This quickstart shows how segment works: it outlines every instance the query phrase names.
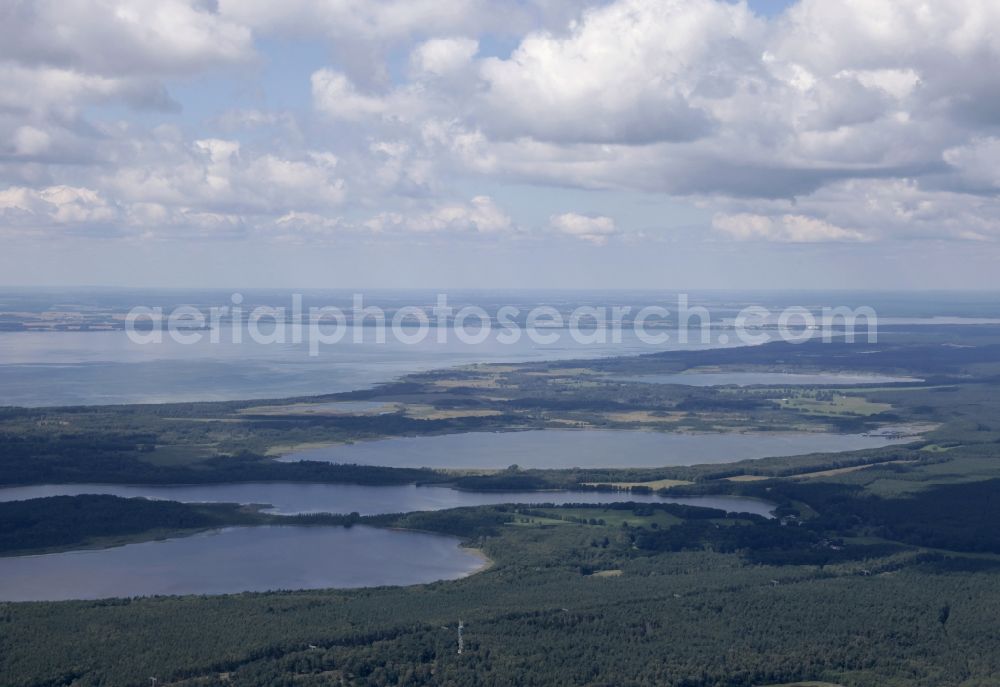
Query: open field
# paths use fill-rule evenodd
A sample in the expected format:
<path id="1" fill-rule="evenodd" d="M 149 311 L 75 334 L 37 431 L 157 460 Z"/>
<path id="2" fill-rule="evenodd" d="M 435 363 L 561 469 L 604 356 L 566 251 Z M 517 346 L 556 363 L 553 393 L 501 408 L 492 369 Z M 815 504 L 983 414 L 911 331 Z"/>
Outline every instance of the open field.
<path id="1" fill-rule="evenodd" d="M 789 479 L 801 480 L 806 479 L 824 478 L 847 474 L 861 470 L 869 469 L 876 466 L 876 464 L 869 464 L 867 465 L 862 465 L 803 473 L 793 475 Z M 897 460 L 893 461 L 887 461 L 877 464 L 878 466 L 893 465 L 901 465 L 917 463 L 917 460 Z"/>
<path id="2" fill-rule="evenodd" d="M 782 399 L 780 404 L 786 408 L 810 415 L 831 415 L 835 416 L 852 415 L 865 417 L 891 411 L 893 407 L 889 404 L 871 402 L 862 397 L 853 395 L 833 394 L 828 395 L 824 392 L 814 392 L 814 396 Z"/>
<path id="3" fill-rule="evenodd" d="M 393 412 L 399 409 L 396 404 L 387 403 L 378 407 L 362 411 L 339 409 L 334 404 L 326 403 L 293 403 L 289 404 L 253 406 L 239 410 L 239 415 L 260 416 L 284 416 L 307 415 L 329 416 L 348 415 L 376 415 L 386 412 Z"/>
<path id="4" fill-rule="evenodd" d="M 461 580 L 412 587 L 0 605 L 0 685 L 141 685 L 152 675 L 175 686 L 236 685 L 508 685 L 508 675 L 538 675 L 537 684 L 620 684 L 623 675 L 634 685 L 693 684 L 786 685 L 896 686 L 987 685 L 1000 670 L 994 627 L 1000 604 L 997 561 L 1000 556 L 1000 468 L 995 447 L 1000 443 L 1000 347 L 988 342 L 968 349 L 892 341 L 856 356 L 850 348 L 821 349 L 845 369 L 913 375 L 934 383 L 844 390 L 825 398 L 823 389 L 697 388 L 601 381 L 602 375 L 665 372 L 710 362 L 722 369 L 771 356 L 788 369 L 816 354 L 808 345 L 663 355 L 582 363 L 482 366 L 420 374 L 372 390 L 310 399 L 69 409 L 0 409 L 0 476 L 9 483 L 96 481 L 163 484 L 246 481 L 338 481 L 373 485 L 435 483 L 470 489 L 555 489 L 607 484 L 669 490 L 670 494 L 736 494 L 774 502 L 778 517 L 728 516 L 723 511 L 666 504 L 542 507 L 494 506 L 341 521 L 318 515 L 313 522 L 388 526 L 453 535 L 494 561 L 488 569 Z M 921 435 L 884 448 L 694 466 L 617 469 L 439 471 L 275 462 L 268 457 L 296 446 L 473 431 L 547 428 L 565 424 L 626 430 L 664 413 L 680 431 L 771 432 L 785 430 L 860 432 L 904 425 L 920 428 Z M 78 538 L 54 546 L 103 546 L 258 517 L 233 510 L 179 529 L 163 519 L 194 513 L 156 505 L 133 532 L 113 532 L 121 518 L 76 520 Z M 303 412 L 308 405 L 357 400 L 394 408 L 385 414 Z M 456 620 L 466 622 L 466 651 L 458 658 L 453 645 Z M 40 520 L 21 539 L 39 542 L 38 533 L 68 531 Z"/>

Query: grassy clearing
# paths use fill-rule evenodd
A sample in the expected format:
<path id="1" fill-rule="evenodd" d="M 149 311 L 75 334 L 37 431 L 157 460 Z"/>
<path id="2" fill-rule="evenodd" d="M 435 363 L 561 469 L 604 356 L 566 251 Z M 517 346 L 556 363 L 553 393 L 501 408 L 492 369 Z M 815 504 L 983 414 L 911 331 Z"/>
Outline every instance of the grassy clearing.
<path id="1" fill-rule="evenodd" d="M 477 378 L 467 379 L 463 378 L 455 379 L 440 379 L 433 382 L 434 386 L 445 389 L 464 388 L 487 389 L 498 389 L 507 386 L 499 376 L 492 376 L 484 378 Z"/>
<path id="2" fill-rule="evenodd" d="M 917 460 L 895 460 L 876 463 L 838 468 L 798 474 L 789 476 L 787 479 L 800 480 L 829 477 L 841 475 L 868 469 L 879 466 L 895 464 L 908 464 L 917 463 Z"/>
<path id="3" fill-rule="evenodd" d="M 936 444 L 930 444 L 919 449 L 919 450 L 930 453 L 945 453 L 951 451 L 959 446 L 944 446 Z"/>
<path id="4" fill-rule="evenodd" d="M 580 367 L 582 368 L 564 368 L 551 370 L 533 371 L 525 372 L 525 376 L 540 377 L 562 377 L 593 376 L 601 374 L 590 368 Z"/>
<path id="5" fill-rule="evenodd" d="M 675 423 L 684 418 L 686 413 L 640 410 L 620 412 L 610 412 L 604 413 L 604 417 L 611 422 L 624 423 L 652 423 L 656 424 Z"/>
<path id="6" fill-rule="evenodd" d="M 860 396 L 852 396 L 835 394 L 831 397 L 821 396 L 823 397 L 807 396 L 781 399 L 780 404 L 782 408 L 810 415 L 831 416 L 860 416 L 865 417 L 889 411 L 893 408 L 892 404 L 871 402 Z"/>
<path id="7" fill-rule="evenodd" d="M 294 452 L 328 447 L 340 444 L 352 443 L 350 442 L 302 442 L 294 444 L 281 444 L 270 446 L 266 451 L 264 455 L 274 457 Z"/>
<path id="8" fill-rule="evenodd" d="M 956 484 L 995 478 L 998 471 L 998 463 L 995 456 L 961 456 L 950 459 L 946 462 L 918 464 L 905 473 L 881 476 L 865 483 L 866 490 L 881 497 L 896 497 L 910 495 L 942 484 Z"/>
<path id="9" fill-rule="evenodd" d="M 243 409 L 237 412 L 242 415 L 269 416 L 294 416 L 299 415 L 322 416 L 365 415 L 377 415 L 398 410 L 398 405 L 393 403 L 387 403 L 381 406 L 365 410 L 349 410 L 332 407 L 329 403 L 293 403 L 295 404 L 255 406 Z"/>
<path id="10" fill-rule="evenodd" d="M 508 525 L 516 527 L 533 527 L 554 526 L 556 525 L 561 526 L 574 524 L 566 520 L 555 518 L 544 517 L 535 515 L 529 516 L 521 514 Z"/>
<path id="11" fill-rule="evenodd" d="M 172 417 L 166 417 L 162 419 L 166 422 L 204 423 L 227 423 L 231 424 L 236 423 L 244 423 L 248 421 L 241 418 L 220 418 L 216 417 L 198 418 Z"/>
<path id="12" fill-rule="evenodd" d="M 549 417 L 546 422 L 546 428 L 558 428 L 585 429 L 592 428 L 596 425 L 587 420 L 582 420 L 558 417 Z"/>
<path id="13" fill-rule="evenodd" d="M 404 414 L 408 417 L 416 419 L 429 420 L 435 420 L 450 419 L 472 417 L 483 417 L 496 416 L 502 414 L 501 411 L 493 409 L 439 409 L 427 404 L 409 404 L 404 406 Z"/>
<path id="14" fill-rule="evenodd" d="M 459 366 L 454 369 L 463 372 L 488 373 L 497 374 L 516 372 L 520 371 L 520 367 L 516 365 L 510 364 L 484 363 L 475 363 L 475 364 Z"/>

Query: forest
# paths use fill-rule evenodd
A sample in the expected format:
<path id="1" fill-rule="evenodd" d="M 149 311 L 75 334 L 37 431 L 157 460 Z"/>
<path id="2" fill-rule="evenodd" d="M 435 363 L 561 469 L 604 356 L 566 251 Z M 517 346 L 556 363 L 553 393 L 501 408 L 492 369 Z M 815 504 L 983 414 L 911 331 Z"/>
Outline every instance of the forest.
<path id="1" fill-rule="evenodd" d="M 478 490 L 580 489 L 751 496 L 776 504 L 775 518 L 663 503 L 504 505 L 364 517 L 355 514 L 282 517 L 232 505 L 194 505 L 103 497 L 67 497 L 0 505 L 0 548 L 6 555 L 172 536 L 227 524 L 370 525 L 448 534 L 488 555 L 492 565 L 464 579 L 407 587 L 0 604 L 0 685 L 146 685 L 151 675 L 169 685 L 406 685 L 771 686 L 806 681 L 845 686 L 994 685 L 1000 666 L 995 617 L 1000 613 L 1000 541 L 994 524 L 1000 519 L 1000 349 L 997 328 L 985 328 L 972 348 L 952 348 L 936 335 L 891 334 L 865 352 L 834 346 L 828 359 L 808 345 L 693 352 L 596 361 L 472 367 L 413 375 L 399 384 L 331 397 L 269 401 L 0 411 L 1 478 L 5 484 L 87 481 L 177 483 L 270 480 L 351 482 L 363 484 L 437 483 Z M 379 436 L 552 427 L 566 425 L 655 431 L 742 431 L 868 429 L 908 425 L 920 428 L 900 443 L 879 449 L 679 467 L 501 471 L 471 474 L 274 461 L 275 450 L 312 441 L 352 441 Z M 618 375 L 664 373 L 709 365 L 768 370 L 866 370 L 915 380 L 867 387 L 690 387 L 622 381 Z M 349 399 L 384 401 L 390 412 L 355 421 L 311 409 L 318 403 Z M 464 622 L 464 652 L 456 652 L 457 623 Z"/>
<path id="2" fill-rule="evenodd" d="M 38 499 L 0 503 L 0 556 L 82 547 L 93 542 L 152 533 L 194 531 L 232 524 L 260 524 L 260 519 L 234 505 L 220 504 L 205 504 L 193 505 L 143 499 L 125 499 L 102 495 L 83 495 L 75 497 L 61 496 Z"/>
<path id="3" fill-rule="evenodd" d="M 272 457 L 297 446 L 341 443 L 399 436 L 417 436 L 478 431 L 508 431 L 568 426 L 601 429 L 643 429 L 649 431 L 830 431 L 859 433 L 898 424 L 936 421 L 939 401 L 960 403 L 1000 372 L 1000 346 L 987 339 L 982 346 L 957 349 L 943 346 L 933 333 L 880 344 L 863 354 L 847 345 L 777 343 L 743 349 L 679 352 L 603 360 L 497 366 L 483 365 L 421 373 L 372 389 L 333 395 L 272 400 L 55 408 L 0 408 L 0 485 L 91 482 L 126 483 L 209 483 L 271 480 L 388 484 L 442 482 L 454 478 L 427 471 L 271 461 Z M 766 358 L 771 362 L 761 369 L 795 369 L 799 371 L 849 369 L 908 375 L 925 382 L 882 385 L 877 392 L 849 386 L 835 393 L 822 389 L 778 387 L 692 387 L 624 381 L 622 375 L 656 374 L 727 363 L 751 370 Z M 533 478 L 550 486 L 603 481 L 637 481 L 634 474 L 569 474 L 548 471 Z M 355 400 L 382 402 L 386 410 L 375 413 L 342 413 L 323 410 L 325 404 Z M 710 468 L 646 470 L 642 479 L 694 479 L 710 476 Z M 794 469 L 816 468 L 831 462 L 828 457 L 795 461 Z M 936 389 L 955 389 L 955 397 L 933 399 Z M 754 462 L 753 469 L 765 470 L 781 461 Z M 477 481 L 477 488 L 487 488 L 488 477 Z M 874 451 L 857 460 L 878 459 Z"/>
<path id="4" fill-rule="evenodd" d="M 900 544 L 850 543 L 838 552 L 818 527 L 781 526 L 778 521 L 687 507 L 620 504 L 614 506 L 488 507 L 396 516 L 382 524 L 454 534 L 482 548 L 494 562 L 486 571 L 459 581 L 404 588 L 12 604 L 0 607 L 5 652 L 0 660 L 2 684 L 140 685 L 152 674 L 171 684 L 305 685 L 496 685 L 569 683 L 595 685 L 758 685 L 822 679 L 850 685 L 988 684 L 998 669 L 993 620 L 1000 609 L 996 559 L 936 552 Z M 466 624 L 464 653 L 455 654 L 455 629 L 459 618 Z"/>

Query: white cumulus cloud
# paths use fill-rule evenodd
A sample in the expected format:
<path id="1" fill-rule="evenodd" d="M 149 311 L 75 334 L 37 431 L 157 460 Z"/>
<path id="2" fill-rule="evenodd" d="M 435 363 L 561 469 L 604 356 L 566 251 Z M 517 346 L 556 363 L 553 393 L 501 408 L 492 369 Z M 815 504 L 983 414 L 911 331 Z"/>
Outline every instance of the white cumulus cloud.
<path id="1" fill-rule="evenodd" d="M 439 76 L 445 76 L 453 74 L 470 65 L 479 48 L 478 40 L 467 38 L 436 38 L 424 42 L 416 46 L 411 54 L 411 63 L 418 73 Z"/>
<path id="2" fill-rule="evenodd" d="M 608 238 L 619 233 L 613 219 L 606 216 L 588 216 L 575 213 L 565 213 L 550 217 L 550 225 L 556 232 L 598 245 L 607 244 Z"/>
<path id="3" fill-rule="evenodd" d="M 746 213 L 732 215 L 718 214 L 713 218 L 713 229 L 738 240 L 760 240 L 793 243 L 809 243 L 833 241 L 861 241 L 866 239 L 861 232 L 836 226 L 823 220 L 799 214 L 786 214 L 775 217 Z"/>
<path id="4" fill-rule="evenodd" d="M 510 6 L 476 0 L 60 0 L 41 0 L 0 6 L 0 184 L 7 227 L 113 226 L 186 236 L 215 231 L 236 237 L 261 231 L 317 238 L 373 228 L 385 235 L 518 236 L 539 222 L 512 218 L 517 206 L 493 190 L 497 186 L 559 188 L 638 192 L 706 208 L 699 229 L 711 239 L 797 243 L 890 241 L 902 239 L 997 240 L 1000 236 L 1000 98 L 995 75 L 1000 72 L 1000 4 L 993 0 L 800 0 L 776 17 L 758 16 L 747 3 L 718 0 L 527 0 Z M 538 235 L 574 237 L 600 246 L 616 235 L 648 236 L 610 206 L 593 214 L 554 213 Z M 286 65 L 282 77 L 311 95 L 310 105 L 292 106 L 265 76 L 289 40 L 322 47 L 325 65 Z M 540 217 L 575 205 L 551 202 Z"/>
<path id="5" fill-rule="evenodd" d="M 514 231 L 516 227 L 510 217 L 488 196 L 476 196 L 467 202 L 454 202 L 444 203 L 426 211 L 411 213 L 394 212 L 390 213 L 380 213 L 366 222 L 366 226 L 371 230 L 381 232 L 394 230 L 421 233 L 452 232 L 482 234 L 496 234 Z"/>

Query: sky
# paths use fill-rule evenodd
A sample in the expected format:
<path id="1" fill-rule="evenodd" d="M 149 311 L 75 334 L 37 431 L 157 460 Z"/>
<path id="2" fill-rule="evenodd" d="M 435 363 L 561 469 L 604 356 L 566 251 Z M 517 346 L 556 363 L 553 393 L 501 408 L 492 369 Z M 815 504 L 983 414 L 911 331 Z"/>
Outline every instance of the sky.
<path id="1" fill-rule="evenodd" d="M 604 0 L 8 0 L 0 5 L 0 285 L 351 288 L 585 288 L 1000 289 L 1000 82 L 1000 4 L 993 0 Z"/>

